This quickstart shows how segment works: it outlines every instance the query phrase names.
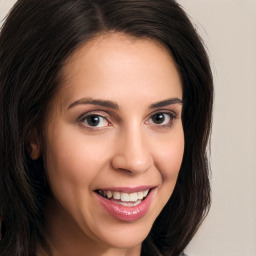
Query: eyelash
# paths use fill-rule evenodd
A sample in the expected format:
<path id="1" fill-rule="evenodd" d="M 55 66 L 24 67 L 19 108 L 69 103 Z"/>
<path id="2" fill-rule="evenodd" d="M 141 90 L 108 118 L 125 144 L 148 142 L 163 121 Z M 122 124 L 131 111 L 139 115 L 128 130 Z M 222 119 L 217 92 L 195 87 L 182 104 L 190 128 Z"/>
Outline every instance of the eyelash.
<path id="1" fill-rule="evenodd" d="M 89 112 L 91 113 L 88 113 L 79 117 L 78 122 L 86 126 L 86 128 L 95 130 L 96 129 L 102 129 L 106 127 L 111 126 L 111 122 L 109 120 L 109 115 L 105 115 L 101 113 L 93 112 Z M 157 112 L 156 112 L 151 115 L 150 116 L 145 123 L 151 125 L 151 126 L 155 126 L 158 128 L 168 128 L 172 127 L 174 121 L 177 117 L 176 113 L 169 111 L 159 111 Z M 165 117 L 164 121 L 166 121 L 167 116 L 168 116 L 170 120 L 165 124 L 157 124 L 152 121 L 152 118 L 156 118 L 158 114 L 159 115 L 161 115 Z M 94 126 L 89 124 L 88 121 L 96 121 L 97 123 L 97 120 L 88 120 L 89 118 L 93 118 L 102 119 L 98 121 L 101 122 L 107 122 L 106 126 L 100 126 L 99 128 L 96 123 L 96 126 Z"/>

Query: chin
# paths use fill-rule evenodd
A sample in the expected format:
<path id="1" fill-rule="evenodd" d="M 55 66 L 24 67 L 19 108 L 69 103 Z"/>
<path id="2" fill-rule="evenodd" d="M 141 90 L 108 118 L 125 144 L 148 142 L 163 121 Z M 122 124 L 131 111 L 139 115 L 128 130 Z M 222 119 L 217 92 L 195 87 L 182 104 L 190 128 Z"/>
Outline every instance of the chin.
<path id="1" fill-rule="evenodd" d="M 153 223 L 149 224 L 145 223 L 139 223 L 139 219 L 133 223 L 120 223 L 122 224 L 115 227 L 110 228 L 102 230 L 102 232 L 96 232 L 99 234 L 95 234 L 100 241 L 99 242 L 103 243 L 109 247 L 112 247 L 122 249 L 127 249 L 136 247 L 141 245 L 141 243 L 145 240 L 151 229 Z"/>

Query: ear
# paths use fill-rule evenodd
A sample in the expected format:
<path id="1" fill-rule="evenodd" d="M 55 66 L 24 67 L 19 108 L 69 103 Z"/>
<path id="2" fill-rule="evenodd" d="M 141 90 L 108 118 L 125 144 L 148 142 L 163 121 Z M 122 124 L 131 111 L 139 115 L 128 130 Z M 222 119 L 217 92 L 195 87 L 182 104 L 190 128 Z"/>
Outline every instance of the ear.
<path id="1" fill-rule="evenodd" d="M 38 137 L 36 131 L 34 130 L 29 137 L 29 140 L 26 146 L 26 149 L 28 154 L 32 160 L 36 160 L 40 157 L 41 153 L 41 149 Z"/>

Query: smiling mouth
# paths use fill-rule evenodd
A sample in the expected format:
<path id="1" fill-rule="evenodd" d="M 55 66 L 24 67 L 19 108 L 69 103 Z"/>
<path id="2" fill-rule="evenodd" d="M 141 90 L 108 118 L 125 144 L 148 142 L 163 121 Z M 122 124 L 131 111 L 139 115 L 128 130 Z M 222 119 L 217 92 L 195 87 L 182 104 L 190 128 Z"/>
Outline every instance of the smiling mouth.
<path id="1" fill-rule="evenodd" d="M 121 205 L 129 207 L 137 206 L 138 205 L 147 197 L 151 190 L 149 189 L 147 189 L 142 191 L 136 192 L 128 193 L 116 191 L 110 191 L 100 190 L 96 190 L 96 193 L 103 197 L 104 198 L 114 202 Z"/>

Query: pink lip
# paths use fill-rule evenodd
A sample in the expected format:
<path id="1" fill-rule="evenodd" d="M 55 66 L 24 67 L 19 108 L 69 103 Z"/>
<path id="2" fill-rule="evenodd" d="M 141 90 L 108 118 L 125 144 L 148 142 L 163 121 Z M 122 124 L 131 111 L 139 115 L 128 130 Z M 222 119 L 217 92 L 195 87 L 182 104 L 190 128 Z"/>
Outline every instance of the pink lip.
<path id="1" fill-rule="evenodd" d="M 114 201 L 109 200 L 103 197 L 96 193 L 97 198 L 104 209 L 117 219 L 125 221 L 133 221 L 138 219 L 143 216 L 148 212 L 153 196 L 155 190 L 153 188 L 148 195 L 139 205 L 130 207 L 125 206 L 118 204 Z M 120 189 L 122 190 L 118 190 L 115 187 L 115 191 L 124 191 L 124 188 Z M 141 190 L 134 190 L 137 191 L 143 191 Z"/>

